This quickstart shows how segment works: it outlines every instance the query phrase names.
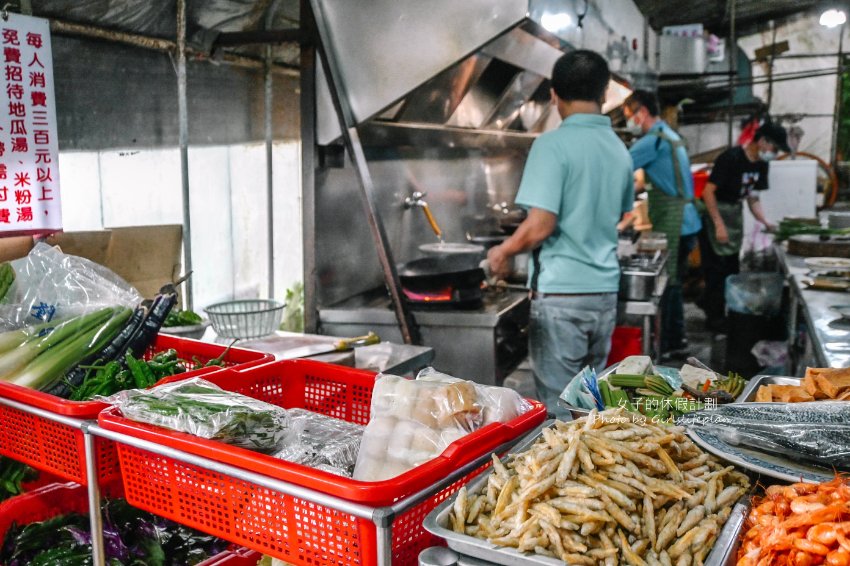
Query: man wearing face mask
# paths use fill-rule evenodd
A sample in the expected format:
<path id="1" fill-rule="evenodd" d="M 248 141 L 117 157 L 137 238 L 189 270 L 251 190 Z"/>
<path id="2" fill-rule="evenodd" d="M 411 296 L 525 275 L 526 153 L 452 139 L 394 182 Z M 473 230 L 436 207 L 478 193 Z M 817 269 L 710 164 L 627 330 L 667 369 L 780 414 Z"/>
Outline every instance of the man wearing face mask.
<path id="1" fill-rule="evenodd" d="M 707 329 L 725 334 L 725 281 L 727 276 L 739 273 L 739 258 L 743 234 L 743 215 L 742 202 L 745 198 L 754 218 L 770 231 L 775 227 L 765 217 L 758 195 L 762 190 L 767 190 L 768 162 L 776 157 L 778 150 L 788 151 L 786 129 L 767 121 L 756 131 L 753 141 L 745 145 L 726 150 L 716 160 L 702 196 L 705 212 L 703 219 L 704 228 L 700 234 L 700 248 L 705 284 L 702 306 L 706 314 Z"/>
<path id="2" fill-rule="evenodd" d="M 649 216 L 655 232 L 662 232 L 667 236 L 669 256 L 667 266 L 669 280 L 661 302 L 661 349 L 662 359 L 680 353 L 687 345 L 684 328 L 684 315 L 681 280 L 687 267 L 687 260 L 697 241 L 697 235 L 702 225 L 694 203 L 694 190 L 687 150 L 681 137 L 659 117 L 659 105 L 655 94 L 644 90 L 637 90 L 624 102 L 623 111 L 631 127 L 640 129 L 644 136 L 630 147 L 634 170 L 643 169 L 648 182 Z"/>

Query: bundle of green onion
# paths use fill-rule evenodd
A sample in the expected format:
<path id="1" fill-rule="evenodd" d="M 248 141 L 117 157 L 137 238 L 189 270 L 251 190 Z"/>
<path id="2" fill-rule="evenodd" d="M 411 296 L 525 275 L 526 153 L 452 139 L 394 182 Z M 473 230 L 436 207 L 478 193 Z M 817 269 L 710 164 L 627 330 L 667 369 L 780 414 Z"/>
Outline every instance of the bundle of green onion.
<path id="1" fill-rule="evenodd" d="M 784 241 L 794 236 L 808 234 L 822 236 L 850 236 L 850 229 L 833 229 L 821 227 L 819 224 L 797 219 L 784 219 L 780 222 L 775 235 L 776 241 Z"/>

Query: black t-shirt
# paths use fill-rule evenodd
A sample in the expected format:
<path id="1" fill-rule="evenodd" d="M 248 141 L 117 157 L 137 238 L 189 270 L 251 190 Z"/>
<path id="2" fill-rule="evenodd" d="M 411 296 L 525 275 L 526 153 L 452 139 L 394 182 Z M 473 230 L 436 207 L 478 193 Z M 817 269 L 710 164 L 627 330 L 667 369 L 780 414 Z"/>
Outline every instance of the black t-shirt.
<path id="1" fill-rule="evenodd" d="M 760 160 L 753 162 L 748 159 L 742 147 L 738 146 L 724 151 L 715 161 L 708 181 L 718 186 L 715 195 L 718 201 L 730 203 L 737 203 L 743 199 L 753 195 L 753 191 L 760 191 L 767 190 L 768 163 Z"/>

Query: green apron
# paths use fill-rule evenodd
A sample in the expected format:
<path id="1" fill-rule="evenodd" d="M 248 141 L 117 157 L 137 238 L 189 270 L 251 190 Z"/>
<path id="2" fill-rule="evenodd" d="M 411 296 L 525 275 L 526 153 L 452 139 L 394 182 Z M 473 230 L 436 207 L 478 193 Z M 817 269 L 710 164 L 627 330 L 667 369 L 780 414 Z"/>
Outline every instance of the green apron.
<path id="1" fill-rule="evenodd" d="M 683 178 L 677 153 L 678 148 L 684 147 L 684 142 L 680 140 L 674 140 L 660 131 L 651 131 L 646 135 L 653 135 L 671 144 L 672 148 L 671 153 L 675 177 L 676 195 L 668 195 L 660 189 L 658 183 L 654 181 L 649 173 L 645 171 L 649 181 L 648 193 L 649 217 L 655 232 L 660 232 L 666 234 L 668 245 L 667 271 L 670 285 L 679 283 L 678 258 L 681 232 L 684 216 L 684 210 L 686 205 L 693 202 L 693 198 L 687 198 L 685 194 L 685 183 Z"/>
<path id="2" fill-rule="evenodd" d="M 712 248 L 717 255 L 724 256 L 737 255 L 741 249 L 744 235 L 743 218 L 741 203 L 730 203 L 717 201 L 717 208 L 726 228 L 729 239 L 727 243 L 719 243 L 716 239 L 716 230 L 713 222 L 708 214 L 703 215 L 707 225 L 705 227 Z"/>

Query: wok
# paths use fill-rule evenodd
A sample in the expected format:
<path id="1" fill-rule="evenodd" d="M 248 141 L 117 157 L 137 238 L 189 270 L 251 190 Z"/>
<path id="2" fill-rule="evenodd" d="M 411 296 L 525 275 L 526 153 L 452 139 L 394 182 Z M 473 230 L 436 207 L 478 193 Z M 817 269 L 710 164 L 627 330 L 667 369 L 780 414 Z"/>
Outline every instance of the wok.
<path id="1" fill-rule="evenodd" d="M 485 274 L 478 261 L 467 256 L 457 255 L 438 255 L 416 259 L 399 266 L 398 271 L 399 278 L 402 285 L 412 291 L 435 291 L 450 286 L 457 288 L 472 288 L 480 286 L 485 278 Z"/>
<path id="2" fill-rule="evenodd" d="M 510 235 L 514 233 L 522 222 L 527 218 L 527 212 L 525 209 L 517 208 L 506 212 L 499 220 L 501 230 L 505 233 Z"/>

